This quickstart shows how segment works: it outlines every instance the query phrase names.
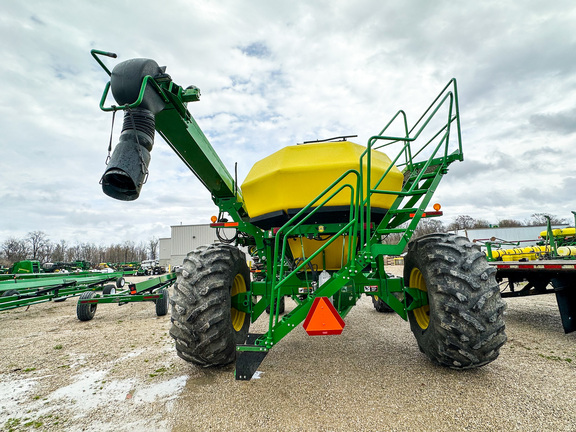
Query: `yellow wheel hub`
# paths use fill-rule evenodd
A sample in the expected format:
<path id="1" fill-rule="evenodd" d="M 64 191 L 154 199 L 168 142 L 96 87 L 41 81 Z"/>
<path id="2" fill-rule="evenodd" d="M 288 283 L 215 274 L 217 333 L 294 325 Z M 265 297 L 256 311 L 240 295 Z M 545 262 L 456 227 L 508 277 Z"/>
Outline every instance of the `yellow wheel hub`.
<path id="1" fill-rule="evenodd" d="M 245 321 L 246 313 L 238 310 L 234 308 L 231 308 L 231 319 L 233 327 L 235 331 L 240 331 L 243 326 Z M 232 284 L 231 297 L 246 292 L 246 285 L 244 277 L 240 273 L 235 276 Z"/>
<path id="2" fill-rule="evenodd" d="M 420 328 L 424 330 L 428 328 L 430 321 L 430 309 L 429 304 L 415 309 L 412 311 L 417 322 Z M 409 285 L 411 288 L 415 288 L 425 292 L 427 292 L 426 284 L 422 272 L 417 268 L 413 268 L 411 272 L 410 277 Z"/>

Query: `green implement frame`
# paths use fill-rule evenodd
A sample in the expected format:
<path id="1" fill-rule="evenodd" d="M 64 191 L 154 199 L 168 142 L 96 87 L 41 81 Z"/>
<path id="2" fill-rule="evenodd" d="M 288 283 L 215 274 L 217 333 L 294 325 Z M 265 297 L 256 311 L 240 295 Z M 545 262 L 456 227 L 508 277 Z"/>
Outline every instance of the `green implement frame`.
<path id="1" fill-rule="evenodd" d="M 162 276 L 137 283 L 129 284 L 127 289 L 117 292 L 115 290 L 104 292 L 101 295 L 93 292 L 86 292 L 79 299 L 77 307 L 77 316 L 82 321 L 87 321 L 93 319 L 98 304 L 113 304 L 122 305 L 134 302 L 153 302 L 156 306 L 156 315 L 162 316 L 167 314 L 169 307 L 169 297 L 168 288 L 175 282 L 176 276 L 173 272 Z"/>
<path id="2" fill-rule="evenodd" d="M 155 115 L 155 129 L 209 191 L 220 212 L 220 217 L 213 227 L 232 226 L 238 231 L 234 238 L 236 245 L 247 247 L 255 262 L 260 263 L 259 274 L 254 273 L 245 290 L 240 282 L 246 278 L 233 278 L 229 303 L 236 314 L 232 318 L 235 330 L 239 322 L 234 318 L 246 316 L 254 323 L 266 310 L 270 311 L 267 331 L 261 334 L 249 334 L 236 345 L 236 379 L 250 379 L 267 352 L 300 324 L 308 325 L 319 300 L 337 312 L 337 322 L 346 316 L 362 295 L 368 295 L 383 301 L 406 321 L 412 311 L 426 308 L 429 300 L 425 285 L 410 287 L 403 278 L 389 275 L 384 268 L 384 255 L 399 256 L 404 252 L 421 218 L 441 215 L 440 211 L 426 211 L 436 189 L 452 162 L 463 160 L 457 86 L 456 79 L 451 79 L 416 122 L 410 128 L 405 111 L 399 110 L 379 133 L 370 138 L 356 168 L 349 169 L 283 225 L 264 230 L 252 223 L 236 180 L 228 171 L 188 110 L 186 104 L 199 100 L 200 92 L 196 87 L 183 88 L 173 82 L 163 71 L 156 76 L 147 75 L 139 78 L 140 89 L 133 102 L 106 106 L 111 81 L 107 83 L 99 107 L 105 111 L 129 111 L 139 108 L 151 94 L 164 105 Z M 341 241 L 344 259 L 341 268 L 329 271 L 327 279 L 320 281 L 311 261 L 322 256 L 328 246 Z M 349 194 L 349 217 L 345 222 L 319 224 L 314 217 L 342 192 Z M 296 259 L 288 246 L 288 239 L 318 239 L 328 239 L 312 254 Z M 371 207 L 373 197 L 384 194 L 396 197 L 381 221 L 372 220 Z M 372 178 L 372 161 L 374 153 L 385 150 L 393 162 L 380 178 Z M 386 190 L 381 186 L 394 165 L 404 173 L 402 190 Z M 185 281 L 187 270 L 178 274 L 176 285 L 182 284 L 205 295 L 193 285 L 202 281 Z M 97 56 L 116 57 L 111 53 L 93 50 L 92 54 L 113 80 L 115 71 L 110 72 Z M 297 306 L 282 316 L 284 297 L 292 298 Z M 203 312 L 199 306 L 196 312 L 185 316 L 176 333 L 189 324 L 194 314 Z M 213 247 L 198 252 L 198 259 L 213 252 Z M 194 302 L 197 295 L 192 293 L 189 300 Z M 177 312 L 172 307 L 173 321 Z M 105 295 L 99 302 L 107 301 Z M 222 249 L 223 256 L 229 253 Z"/>
<path id="3" fill-rule="evenodd" d="M 10 309 L 51 301 L 57 302 L 64 301 L 69 298 L 81 295 L 85 292 L 99 290 L 106 283 L 113 282 L 118 286 L 123 285 L 124 281 L 122 273 L 118 273 L 96 274 L 92 273 L 89 275 L 84 275 L 80 277 L 73 275 L 64 276 L 51 274 L 53 277 L 18 279 L 7 280 L 0 282 L 0 311 Z"/>

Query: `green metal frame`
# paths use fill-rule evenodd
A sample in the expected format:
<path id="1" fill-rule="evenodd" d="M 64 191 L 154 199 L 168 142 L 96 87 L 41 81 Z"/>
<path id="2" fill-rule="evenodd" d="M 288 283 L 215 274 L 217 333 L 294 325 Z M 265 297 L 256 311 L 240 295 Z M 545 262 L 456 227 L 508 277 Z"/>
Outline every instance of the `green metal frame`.
<path id="1" fill-rule="evenodd" d="M 238 237 L 237 243 L 251 248 L 265 265 L 262 277 L 251 282 L 250 293 L 239 295 L 232 299 L 232 304 L 249 314 L 253 322 L 272 304 L 267 333 L 250 339 L 252 343 L 236 347 L 238 351 L 267 351 L 305 320 L 316 297 L 330 297 L 339 314 L 344 318 L 362 295 L 378 296 L 406 321 L 408 310 L 427 304 L 427 296 L 420 291 L 406 287 L 402 278 L 388 275 L 384 270 L 383 255 L 401 255 L 404 250 L 443 176 L 452 162 L 463 160 L 457 86 L 456 79 L 451 79 L 414 125 L 409 129 L 406 112 L 399 110 L 380 132 L 368 140 L 367 147 L 360 159 L 358 169 L 351 169 L 343 174 L 284 225 L 270 230 L 263 230 L 250 223 L 240 189 L 187 109 L 187 103 L 199 100 L 200 92 L 195 88 L 185 90 L 170 80 L 163 79 L 157 82 L 151 76 L 143 78 L 137 100 L 125 106 L 105 106 L 110 83 L 106 86 L 99 105 L 104 112 L 136 108 L 143 99 L 145 91 L 156 91 L 167 106 L 156 115 L 156 130 L 210 192 L 221 213 L 228 213 L 243 235 Z M 348 260 L 338 271 L 332 271 L 330 279 L 318 288 L 309 268 L 311 261 L 338 239 L 348 240 Z M 392 167 L 373 183 L 371 165 L 374 152 L 397 147 L 401 148 L 391 162 L 404 172 L 404 185 L 401 191 L 383 190 L 380 186 Z M 331 200 L 343 190 L 350 194 L 350 219 L 345 223 L 317 225 L 307 222 L 320 208 L 330 205 Z M 287 246 L 287 239 L 320 234 L 333 236 L 313 254 L 297 262 Z M 396 196 L 395 201 L 378 226 L 371 221 L 371 200 L 376 193 Z M 284 296 L 291 297 L 298 305 L 280 318 L 278 300 Z M 393 233 L 400 234 L 398 243 L 382 244 L 381 237 Z M 404 131 L 402 136 L 388 135 L 388 130 L 400 121 Z M 93 50 L 92 55 L 116 57 L 110 53 Z M 434 122 L 445 114 L 439 129 L 432 129 Z M 450 139 L 454 127 L 456 131 L 455 145 Z M 430 132 L 431 139 L 424 140 L 423 131 Z M 109 75 L 110 71 L 97 59 Z"/>
<path id="2" fill-rule="evenodd" d="M 128 288 L 113 294 L 96 294 L 92 299 L 80 299 L 77 303 L 86 304 L 90 304 L 94 303 L 101 304 L 105 303 L 122 304 L 133 302 L 149 301 L 154 302 L 163 298 L 162 289 L 171 286 L 176 280 L 176 273 L 168 273 L 168 274 L 137 283 L 128 285 Z"/>
<path id="3" fill-rule="evenodd" d="M 61 275 L 36 279 L 29 278 L 8 280 L 0 282 L 0 311 L 51 301 L 63 301 L 69 298 L 77 296 L 87 291 L 94 291 L 101 289 L 102 285 L 108 282 L 115 281 L 124 274 L 120 273 L 95 274 L 93 273 L 89 276 L 85 276 L 69 275 L 65 276 Z M 18 295 L 3 296 L 2 294 L 12 290 L 18 291 Z"/>

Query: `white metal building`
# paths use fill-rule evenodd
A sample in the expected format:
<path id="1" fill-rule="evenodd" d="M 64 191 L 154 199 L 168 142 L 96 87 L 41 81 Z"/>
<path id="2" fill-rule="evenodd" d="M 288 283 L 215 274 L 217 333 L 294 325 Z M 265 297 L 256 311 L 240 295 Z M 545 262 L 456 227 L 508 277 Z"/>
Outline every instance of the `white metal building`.
<path id="1" fill-rule="evenodd" d="M 166 267 L 170 266 L 171 252 L 171 238 L 159 238 L 159 265 Z"/>
<path id="2" fill-rule="evenodd" d="M 181 266 L 187 254 L 200 246 L 216 243 L 220 243 L 216 234 L 216 229 L 211 228 L 209 224 L 200 224 L 198 225 L 179 225 L 171 226 L 171 238 L 163 238 L 159 240 L 160 254 L 160 264 L 172 268 L 176 266 Z M 227 229 L 223 232 L 226 236 L 230 237 L 235 234 L 233 229 Z"/>
<path id="3" fill-rule="evenodd" d="M 219 242 L 214 228 L 211 228 L 209 224 L 202 224 L 200 225 L 181 225 L 171 226 L 171 241 L 170 264 L 172 266 L 180 266 L 188 253 L 200 246 Z"/>

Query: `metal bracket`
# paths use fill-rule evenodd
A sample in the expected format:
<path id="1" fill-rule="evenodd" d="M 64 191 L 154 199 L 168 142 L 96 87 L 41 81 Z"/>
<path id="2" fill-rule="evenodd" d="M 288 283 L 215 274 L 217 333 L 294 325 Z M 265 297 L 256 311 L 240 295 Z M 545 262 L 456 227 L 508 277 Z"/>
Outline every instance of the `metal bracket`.
<path id="1" fill-rule="evenodd" d="M 419 308 L 423 306 L 428 305 L 428 297 L 427 292 L 416 288 L 405 287 L 404 289 L 405 293 L 409 295 L 412 299 L 412 300 L 407 307 L 407 310 L 410 311 Z"/>
<path id="2" fill-rule="evenodd" d="M 236 380 L 241 380 L 250 381 L 257 369 L 268 353 L 268 349 L 254 345 L 256 339 L 264 334 L 248 334 L 246 344 L 237 346 L 236 357 L 236 367 L 235 376 Z M 241 350 L 241 347 L 255 349 L 259 348 L 259 350 Z"/>

